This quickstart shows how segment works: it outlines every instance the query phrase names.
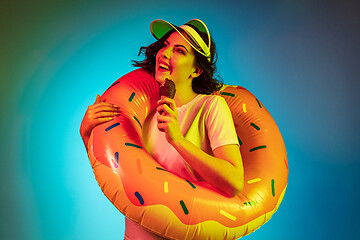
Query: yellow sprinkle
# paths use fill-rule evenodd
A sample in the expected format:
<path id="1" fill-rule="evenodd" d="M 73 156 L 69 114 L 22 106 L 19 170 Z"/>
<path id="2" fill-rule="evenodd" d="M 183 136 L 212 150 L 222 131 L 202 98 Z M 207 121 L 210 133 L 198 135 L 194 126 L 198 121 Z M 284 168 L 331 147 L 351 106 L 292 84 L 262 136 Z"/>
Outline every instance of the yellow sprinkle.
<path id="1" fill-rule="evenodd" d="M 234 221 L 236 221 L 236 217 L 228 213 L 223 210 L 220 210 L 220 214 L 221 214 L 226 217 Z"/>
<path id="2" fill-rule="evenodd" d="M 148 112 L 148 107 L 146 106 L 145 118 L 147 116 Z"/>
<path id="3" fill-rule="evenodd" d="M 168 193 L 168 183 L 166 180 L 164 183 L 164 192 L 167 193 Z"/>
<path id="4" fill-rule="evenodd" d="M 249 184 L 250 184 L 261 181 L 261 178 L 254 178 L 256 179 L 249 180 L 248 183 Z"/>
<path id="5" fill-rule="evenodd" d="M 243 112 L 246 113 L 247 112 L 246 105 L 244 102 L 242 108 L 243 106 Z"/>

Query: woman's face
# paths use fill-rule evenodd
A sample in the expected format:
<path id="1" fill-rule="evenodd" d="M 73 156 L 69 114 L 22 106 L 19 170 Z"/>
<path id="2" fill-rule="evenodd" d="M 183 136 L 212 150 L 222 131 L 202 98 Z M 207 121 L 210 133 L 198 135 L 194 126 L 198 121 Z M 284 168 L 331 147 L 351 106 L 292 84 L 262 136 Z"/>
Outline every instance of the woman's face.
<path id="1" fill-rule="evenodd" d="M 156 59 L 155 78 L 158 82 L 162 83 L 167 78 L 173 81 L 177 84 L 185 83 L 187 81 L 192 81 L 194 75 L 191 75 L 198 69 L 195 65 L 195 57 L 194 50 L 178 32 L 173 32 L 164 43 L 163 47 L 157 52 Z"/>

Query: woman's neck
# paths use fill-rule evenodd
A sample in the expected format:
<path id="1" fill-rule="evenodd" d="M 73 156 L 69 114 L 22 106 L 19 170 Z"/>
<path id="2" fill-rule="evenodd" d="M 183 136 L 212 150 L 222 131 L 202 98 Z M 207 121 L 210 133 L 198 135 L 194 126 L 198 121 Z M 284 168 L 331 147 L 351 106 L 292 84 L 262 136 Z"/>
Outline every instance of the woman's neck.
<path id="1" fill-rule="evenodd" d="M 176 91 L 174 99 L 177 107 L 180 107 L 185 104 L 189 102 L 197 96 L 198 94 L 194 92 L 191 85 L 187 85 L 183 84 L 185 85 L 179 85 L 181 86 L 176 85 Z"/>

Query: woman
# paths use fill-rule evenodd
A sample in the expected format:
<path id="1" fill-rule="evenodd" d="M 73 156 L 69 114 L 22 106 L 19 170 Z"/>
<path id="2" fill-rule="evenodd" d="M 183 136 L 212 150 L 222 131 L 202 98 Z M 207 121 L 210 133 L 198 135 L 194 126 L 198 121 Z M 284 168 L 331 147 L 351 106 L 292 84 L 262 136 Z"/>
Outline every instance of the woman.
<path id="1" fill-rule="evenodd" d="M 149 46 L 140 48 L 140 52 L 145 52 L 145 60 L 140 62 L 134 61 L 134 65 L 142 68 L 152 74 L 159 83 L 163 83 L 168 78 L 176 84 L 176 92 L 174 100 L 163 96 L 159 101 L 157 108 L 150 113 L 144 125 L 143 134 L 144 143 L 152 156 L 161 164 L 170 171 L 179 176 L 189 180 L 205 181 L 229 196 L 236 196 L 243 189 L 243 167 L 236 134 L 229 108 L 223 98 L 209 94 L 220 89 L 222 85 L 213 77 L 216 68 L 215 63 L 215 45 L 206 26 L 202 21 L 195 19 L 179 27 L 162 20 L 156 20 L 152 22 L 150 28 L 153 35 L 159 40 Z M 82 122 L 80 132 L 86 146 L 92 128 L 98 124 L 109 121 L 118 114 L 119 109 L 112 104 L 100 102 L 98 95 L 96 102 L 89 107 Z M 160 239 L 157 235 L 149 232 L 136 223 L 126 219 L 126 226 L 125 239 Z"/>

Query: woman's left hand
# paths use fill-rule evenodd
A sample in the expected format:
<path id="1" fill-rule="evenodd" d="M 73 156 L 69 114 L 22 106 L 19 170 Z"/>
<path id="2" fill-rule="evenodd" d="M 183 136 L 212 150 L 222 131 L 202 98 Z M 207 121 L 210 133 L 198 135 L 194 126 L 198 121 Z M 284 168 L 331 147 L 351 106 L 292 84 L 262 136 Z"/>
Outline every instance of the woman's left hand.
<path id="1" fill-rule="evenodd" d="M 165 132 L 167 141 L 171 144 L 183 138 L 183 136 L 181 133 L 179 123 L 178 114 L 175 102 L 173 99 L 163 96 L 162 96 L 160 100 L 158 101 L 159 107 L 158 105 L 157 110 L 159 114 L 157 118 L 157 122 L 158 122 L 157 126 L 159 130 Z"/>

